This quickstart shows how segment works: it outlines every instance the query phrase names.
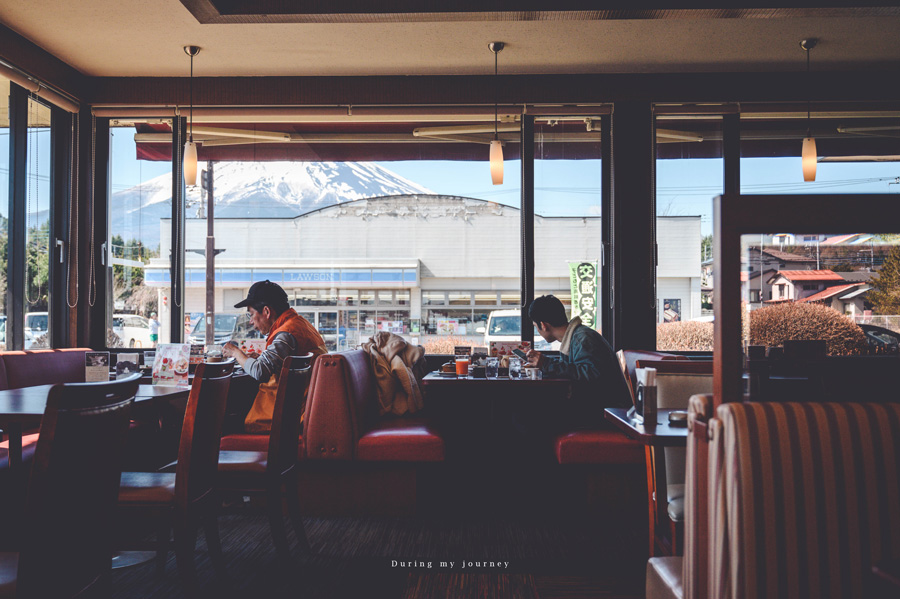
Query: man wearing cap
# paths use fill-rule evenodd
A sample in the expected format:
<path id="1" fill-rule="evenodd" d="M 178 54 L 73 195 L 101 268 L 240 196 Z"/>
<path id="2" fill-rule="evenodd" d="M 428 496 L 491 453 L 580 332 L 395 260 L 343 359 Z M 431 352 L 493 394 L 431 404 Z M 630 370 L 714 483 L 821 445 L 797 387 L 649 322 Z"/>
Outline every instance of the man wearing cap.
<path id="1" fill-rule="evenodd" d="M 270 431 L 279 374 L 285 357 L 310 353 L 319 355 L 327 352 L 323 338 L 313 326 L 289 306 L 286 292 L 277 284 L 267 280 L 254 283 L 250 288 L 246 299 L 236 304 L 235 308 L 246 307 L 253 326 L 267 336 L 265 349 L 257 359 L 249 357 L 235 345 L 230 343 L 223 346 L 224 357 L 234 357 L 249 375 L 260 382 L 258 393 L 245 421 L 245 430 L 249 433 L 265 433 Z"/>

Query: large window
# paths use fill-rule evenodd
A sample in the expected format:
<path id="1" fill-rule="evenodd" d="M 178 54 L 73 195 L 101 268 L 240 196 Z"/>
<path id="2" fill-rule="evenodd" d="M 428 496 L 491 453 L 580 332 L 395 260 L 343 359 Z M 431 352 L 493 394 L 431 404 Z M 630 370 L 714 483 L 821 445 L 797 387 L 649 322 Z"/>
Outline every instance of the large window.
<path id="1" fill-rule="evenodd" d="M 7 332 L 7 272 L 9 223 L 8 219 L 9 211 L 9 173 L 8 169 L 9 161 L 10 138 L 9 105 L 10 80 L 0 75 L 0 351 L 6 350 Z"/>
<path id="2" fill-rule="evenodd" d="M 194 122 L 195 136 L 200 142 L 200 186 L 187 189 L 185 220 L 185 325 L 191 339 L 200 339 L 198 319 L 210 308 L 218 315 L 237 315 L 244 310 L 234 308 L 254 282 L 268 279 L 284 287 L 294 308 L 319 328 L 330 350 L 352 349 L 380 330 L 395 333 L 436 353 L 458 344 L 483 345 L 485 337 L 483 324 L 492 310 L 519 305 L 520 239 L 518 132 L 501 132 L 506 160 L 504 185 L 492 185 L 487 161 L 490 137 L 493 109 L 473 108 L 475 134 L 462 136 L 421 130 L 459 125 L 458 115 L 443 124 L 436 115 L 425 121 L 371 122 L 362 127 L 298 121 L 278 124 Z M 156 187 L 147 163 L 156 160 L 168 173 L 171 133 L 165 124 L 145 123 L 134 129 L 113 130 L 113 164 L 126 164 L 130 180 L 115 179 L 120 169 L 114 167 L 113 184 L 140 200 L 141 210 L 126 208 L 112 196 L 111 210 L 158 228 L 158 234 L 126 235 L 112 228 L 116 246 L 121 246 L 121 280 L 116 287 L 117 311 L 146 314 L 151 304 L 137 302 L 135 277 L 142 271 L 144 285 L 153 289 L 164 330 L 167 322 L 165 298 L 169 293 L 170 187 Z M 208 215 L 212 214 L 216 253 L 213 273 L 207 273 Z M 301 139 L 304 143 L 271 143 L 274 130 Z M 207 306 L 206 279 L 214 280 L 213 305 Z M 124 138 L 139 140 L 136 149 L 115 139 L 122 133 Z M 436 305 L 430 298 L 438 291 L 442 296 Z M 230 128 L 240 135 L 220 137 Z M 125 273 L 133 267 L 130 284 Z"/>
<path id="3" fill-rule="evenodd" d="M 897 177 L 900 160 L 896 148 L 896 124 L 899 113 L 849 106 L 842 110 L 812 104 L 808 120 L 805 105 L 755 110 L 741 120 L 741 192 L 746 195 L 761 194 L 793 195 L 848 193 L 861 194 L 898 192 Z M 743 299 L 754 323 L 756 310 L 800 304 L 824 306 L 859 324 L 900 331 L 900 304 L 889 302 L 872 282 L 877 280 L 886 289 L 885 266 L 893 268 L 891 258 L 900 236 L 850 231 L 836 233 L 796 230 L 743 236 L 742 281 Z M 813 180 L 804 180 L 801 156 L 802 140 L 808 133 L 816 140 L 815 174 Z M 848 214 L 859 209 L 848 203 L 844 208 Z"/>
<path id="4" fill-rule="evenodd" d="M 601 183 L 602 169 L 600 118 L 589 114 L 539 118 L 535 122 L 534 258 L 535 266 L 534 279 L 535 297 L 549 293 L 560 298 L 566 306 L 569 318 L 580 317 L 583 323 L 599 331 L 601 319 L 602 213 Z M 542 345 L 540 336 L 535 335 L 535 345 Z M 558 349 L 559 343 L 554 341 L 552 349 Z"/>
<path id="5" fill-rule="evenodd" d="M 110 186 L 107 284 L 111 303 L 107 307 L 107 341 L 110 347 L 150 347 L 170 341 L 170 311 L 172 307 L 169 290 L 170 230 L 172 207 L 171 162 L 150 160 L 137 155 L 135 138 L 137 131 L 133 124 L 123 123 L 110 128 Z M 198 275 L 189 270 L 185 275 L 189 285 Z M 199 274 L 199 283 L 203 282 L 205 274 L 202 270 Z"/>
<path id="6" fill-rule="evenodd" d="M 712 198 L 724 192 L 722 146 L 722 116 L 672 114 L 667 111 L 656 118 L 657 148 L 656 175 L 656 236 L 658 251 L 656 287 L 657 348 L 662 351 L 711 351 L 713 347 L 713 304 L 715 265 L 712 254 Z"/>
<path id="7" fill-rule="evenodd" d="M 28 108 L 26 192 L 26 209 L 25 298 L 24 349 L 51 348 L 50 321 L 50 279 L 49 274 L 50 252 L 50 203 L 51 141 L 50 136 L 51 114 L 50 108 L 36 99 L 30 97 L 27 104 Z"/>

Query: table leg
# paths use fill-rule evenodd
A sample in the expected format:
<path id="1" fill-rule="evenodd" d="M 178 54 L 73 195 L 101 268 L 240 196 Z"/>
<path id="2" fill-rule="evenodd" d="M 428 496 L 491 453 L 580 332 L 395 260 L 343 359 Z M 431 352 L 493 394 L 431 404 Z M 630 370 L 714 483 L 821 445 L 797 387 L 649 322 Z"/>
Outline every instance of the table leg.
<path id="1" fill-rule="evenodd" d="M 22 466 L 22 428 L 20 424 L 11 421 L 5 428 L 8 436 L 9 452 L 9 467 L 10 471 L 18 471 Z"/>

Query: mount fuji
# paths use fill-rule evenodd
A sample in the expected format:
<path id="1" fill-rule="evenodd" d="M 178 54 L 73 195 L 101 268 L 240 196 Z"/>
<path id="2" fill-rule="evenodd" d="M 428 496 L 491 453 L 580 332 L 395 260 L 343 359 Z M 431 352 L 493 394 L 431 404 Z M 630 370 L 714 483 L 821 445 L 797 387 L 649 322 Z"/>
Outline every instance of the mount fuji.
<path id="1" fill-rule="evenodd" d="M 290 218 L 321 208 L 344 202 L 371 197 L 412 194 L 432 194 L 432 191 L 374 163 L 364 162 L 221 162 L 214 165 L 215 218 Z M 171 172 L 112 194 L 110 204 L 110 231 L 126 240 L 140 238 L 146 247 L 156 247 L 159 243 L 160 219 L 171 217 Z M 205 195 L 199 186 L 186 191 L 186 218 L 197 218 L 206 212 L 200 201 Z M 206 168 L 205 163 L 200 163 L 198 172 Z"/>

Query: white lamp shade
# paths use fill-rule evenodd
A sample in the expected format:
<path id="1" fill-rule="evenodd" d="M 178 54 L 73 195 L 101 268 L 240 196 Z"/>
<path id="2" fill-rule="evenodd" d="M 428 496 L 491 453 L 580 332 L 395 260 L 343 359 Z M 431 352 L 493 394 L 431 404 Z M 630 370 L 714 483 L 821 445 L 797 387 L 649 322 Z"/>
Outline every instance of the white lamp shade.
<path id="1" fill-rule="evenodd" d="M 802 153 L 802 169 L 804 181 L 809 182 L 815 181 L 817 165 L 817 152 L 815 139 L 811 137 L 803 138 Z"/>
<path id="2" fill-rule="evenodd" d="M 492 140 L 490 146 L 490 171 L 493 185 L 503 185 L 503 156 L 501 142 L 498 140 Z"/>
<path id="3" fill-rule="evenodd" d="M 196 144 L 189 140 L 185 145 L 184 150 L 183 169 L 185 185 L 190 186 L 195 186 L 197 180 L 198 160 Z"/>

